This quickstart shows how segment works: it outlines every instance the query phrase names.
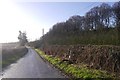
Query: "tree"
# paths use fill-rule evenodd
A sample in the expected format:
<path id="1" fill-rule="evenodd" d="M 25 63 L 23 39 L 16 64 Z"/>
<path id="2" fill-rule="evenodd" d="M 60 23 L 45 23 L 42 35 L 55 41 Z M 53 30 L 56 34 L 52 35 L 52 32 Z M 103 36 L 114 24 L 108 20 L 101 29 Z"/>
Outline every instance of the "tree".
<path id="1" fill-rule="evenodd" d="M 112 15 L 112 11 L 111 6 L 105 3 L 102 3 L 99 8 L 99 13 L 101 26 L 105 27 L 103 28 L 108 28 L 110 25 L 110 19 Z"/>
<path id="2" fill-rule="evenodd" d="M 118 27 L 120 24 L 120 1 L 115 3 L 114 3 L 113 7 L 113 11 L 116 24 Z"/>
<path id="3" fill-rule="evenodd" d="M 71 16 L 66 22 L 70 24 L 71 25 L 73 30 L 75 31 L 79 31 L 82 30 L 82 17 L 78 15 L 73 15 L 75 16 Z"/>
<path id="4" fill-rule="evenodd" d="M 28 42 L 27 37 L 25 32 L 21 33 L 23 32 L 19 31 L 19 35 L 18 38 L 21 46 L 23 46 Z"/>
<path id="5" fill-rule="evenodd" d="M 94 27 L 94 23 L 95 21 L 94 20 L 95 18 L 93 14 L 93 11 L 90 10 L 90 11 L 86 13 L 84 22 L 85 22 L 84 28 L 86 29 L 84 30 L 92 30 Z"/>
<path id="6" fill-rule="evenodd" d="M 90 9 L 91 10 L 87 12 L 85 16 L 85 29 L 90 30 L 95 29 L 108 28 L 110 25 L 110 19 L 112 15 L 112 11 L 111 6 L 105 3 L 103 3 L 99 6 L 97 6 Z"/>

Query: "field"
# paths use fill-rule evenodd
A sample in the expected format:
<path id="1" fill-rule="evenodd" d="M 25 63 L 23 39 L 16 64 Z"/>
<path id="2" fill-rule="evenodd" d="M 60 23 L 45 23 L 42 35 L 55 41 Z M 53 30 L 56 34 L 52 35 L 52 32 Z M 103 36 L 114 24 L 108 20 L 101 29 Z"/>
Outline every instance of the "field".
<path id="1" fill-rule="evenodd" d="M 17 60 L 24 56 L 27 52 L 28 51 L 26 47 L 22 46 L 18 46 L 18 43 L 3 43 L 2 46 L 2 62 L 1 62 L 3 70 L 5 68 L 12 63 L 16 62 Z"/>

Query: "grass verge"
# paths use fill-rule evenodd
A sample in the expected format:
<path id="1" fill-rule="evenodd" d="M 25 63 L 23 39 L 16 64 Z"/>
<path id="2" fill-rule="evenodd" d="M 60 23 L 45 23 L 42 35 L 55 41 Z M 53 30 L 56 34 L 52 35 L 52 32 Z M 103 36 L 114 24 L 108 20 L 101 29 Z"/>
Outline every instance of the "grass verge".
<path id="1" fill-rule="evenodd" d="M 1 65 L 2 63 L 2 67 L 4 71 L 4 67 L 5 68 L 11 64 L 15 62 L 26 54 L 28 50 L 26 47 L 16 47 L 18 48 L 14 48 L 6 49 L 7 48 L 2 49 L 2 62 L 0 62 Z"/>
<path id="2" fill-rule="evenodd" d="M 79 65 L 72 64 L 68 64 L 67 62 L 60 63 L 62 60 L 60 58 L 49 56 L 51 55 L 46 55 L 45 53 L 38 49 L 35 49 L 39 55 L 43 57 L 52 64 L 56 67 L 62 71 L 71 78 L 77 78 L 75 79 L 79 78 L 88 79 L 94 78 L 97 79 L 106 78 L 110 78 L 114 79 L 116 78 L 112 75 L 114 74 L 109 74 L 108 72 L 100 70 L 93 69 L 87 68 L 87 66 L 83 64 Z"/>

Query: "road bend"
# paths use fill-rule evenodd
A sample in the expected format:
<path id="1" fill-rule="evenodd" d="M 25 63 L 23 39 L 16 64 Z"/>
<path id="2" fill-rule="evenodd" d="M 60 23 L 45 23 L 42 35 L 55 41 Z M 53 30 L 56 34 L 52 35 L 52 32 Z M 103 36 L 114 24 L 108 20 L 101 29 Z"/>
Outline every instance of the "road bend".
<path id="1" fill-rule="evenodd" d="M 28 48 L 28 52 L 23 58 L 19 59 L 16 63 L 12 64 L 4 71 L 3 72 L 3 76 L 2 74 L 1 78 L 65 78 L 58 70 L 54 68 L 49 64 L 47 63 L 49 62 L 45 62 L 36 52 L 36 51 L 30 48 Z"/>

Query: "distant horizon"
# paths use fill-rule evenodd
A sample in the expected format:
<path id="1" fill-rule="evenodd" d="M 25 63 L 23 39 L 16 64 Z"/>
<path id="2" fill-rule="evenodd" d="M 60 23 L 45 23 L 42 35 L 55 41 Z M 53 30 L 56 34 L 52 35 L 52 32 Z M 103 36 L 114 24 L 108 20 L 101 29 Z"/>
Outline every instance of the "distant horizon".
<path id="1" fill-rule="evenodd" d="M 46 34 L 53 25 L 59 22 L 63 22 L 70 18 L 72 16 L 77 15 L 84 16 L 86 12 L 87 12 L 92 8 L 99 5 L 104 2 L 37 2 L 18 2 L 14 3 L 10 2 L 11 1 L 5 2 L 3 0 L 3 4 L 1 4 L 2 9 L 0 17 L 2 17 L 1 22 L 2 20 L 2 24 L 0 24 L 2 27 L 0 31 L 1 32 L 0 35 L 2 37 L 0 41 L 0 43 L 18 42 L 18 40 L 17 38 L 19 34 L 19 30 L 24 31 L 27 33 L 28 40 L 30 41 L 39 40 L 42 35 L 42 29 L 44 28 Z M 114 2 L 105 2 L 108 3 L 110 5 L 114 4 Z"/>

